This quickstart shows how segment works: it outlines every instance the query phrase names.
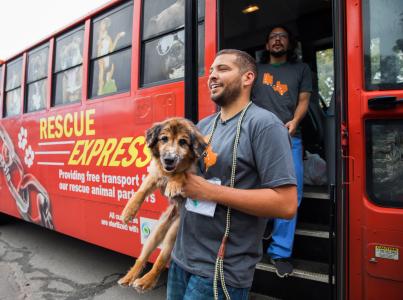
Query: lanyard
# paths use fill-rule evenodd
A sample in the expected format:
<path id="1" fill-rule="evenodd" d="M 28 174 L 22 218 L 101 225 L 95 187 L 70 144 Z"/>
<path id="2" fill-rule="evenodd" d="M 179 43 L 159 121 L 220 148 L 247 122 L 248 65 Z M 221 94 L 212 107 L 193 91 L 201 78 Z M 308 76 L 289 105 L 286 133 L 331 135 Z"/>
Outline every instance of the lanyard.
<path id="1" fill-rule="evenodd" d="M 218 278 L 220 278 L 222 288 L 224 293 L 227 300 L 231 299 L 225 284 L 224 273 L 224 261 L 225 249 L 227 241 L 229 237 L 230 226 L 231 220 L 231 208 L 227 206 L 226 225 L 224 234 L 217 256 L 215 266 L 214 279 L 213 283 L 214 293 L 214 299 L 218 300 Z M 232 159 L 232 163 L 230 185 L 233 189 L 235 183 L 235 179 L 237 162 L 237 153 L 239 142 L 242 122 L 245 114 L 252 103 L 253 102 L 249 102 L 242 111 L 238 121 L 236 133 L 233 146 Z M 218 113 L 214 121 L 212 130 L 208 142 L 208 146 L 211 144 L 221 113 Z"/>

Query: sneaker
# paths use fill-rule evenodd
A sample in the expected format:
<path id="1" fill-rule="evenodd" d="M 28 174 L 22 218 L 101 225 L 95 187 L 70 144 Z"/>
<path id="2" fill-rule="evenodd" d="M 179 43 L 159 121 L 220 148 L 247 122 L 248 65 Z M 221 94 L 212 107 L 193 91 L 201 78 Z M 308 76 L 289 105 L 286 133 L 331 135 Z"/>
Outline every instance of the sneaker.
<path id="1" fill-rule="evenodd" d="M 276 274 L 281 278 L 283 278 L 287 277 L 292 274 L 293 270 L 293 266 L 290 262 L 288 258 L 280 258 L 276 259 L 270 259 L 271 262 L 274 266 L 276 270 Z"/>

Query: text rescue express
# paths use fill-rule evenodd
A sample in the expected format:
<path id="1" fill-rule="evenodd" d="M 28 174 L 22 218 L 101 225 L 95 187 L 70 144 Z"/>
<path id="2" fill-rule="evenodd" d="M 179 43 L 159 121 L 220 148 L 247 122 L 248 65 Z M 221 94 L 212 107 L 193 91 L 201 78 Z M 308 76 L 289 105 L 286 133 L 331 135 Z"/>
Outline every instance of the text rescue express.
<path id="1" fill-rule="evenodd" d="M 151 161 L 151 155 L 150 151 L 146 145 L 145 136 L 138 136 L 136 137 L 123 137 L 119 139 L 115 138 L 99 139 L 84 139 L 75 141 L 74 149 L 71 152 L 68 163 L 70 165 L 85 165 L 87 166 L 96 161 L 96 166 L 128 167 L 134 164 L 139 168 L 146 166 Z M 91 109 L 85 111 L 63 114 L 40 119 L 40 139 L 42 140 L 89 136 L 95 136 L 95 131 L 94 127 L 95 123 L 95 109 Z"/>

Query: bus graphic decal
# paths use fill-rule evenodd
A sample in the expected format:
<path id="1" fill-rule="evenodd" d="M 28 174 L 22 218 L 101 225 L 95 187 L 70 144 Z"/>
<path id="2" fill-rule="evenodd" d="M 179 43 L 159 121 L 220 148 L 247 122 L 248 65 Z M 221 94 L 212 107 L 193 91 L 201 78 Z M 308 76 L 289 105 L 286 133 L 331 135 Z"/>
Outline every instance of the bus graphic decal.
<path id="1" fill-rule="evenodd" d="M 30 168 L 33 164 L 35 156 L 35 154 L 30 144 L 27 147 L 28 139 L 28 134 L 27 130 L 23 127 L 21 127 L 19 132 L 18 135 L 18 147 L 25 153 L 24 157 L 24 161 L 27 167 Z"/>
<path id="2" fill-rule="evenodd" d="M 43 226 L 50 229 L 54 229 L 50 199 L 46 190 L 33 174 L 25 173 L 20 157 L 15 151 L 14 146 L 10 137 L 4 127 L 0 124 L 0 146 L 1 150 L 0 157 L 0 166 L 3 171 L 7 186 L 12 196 L 16 203 L 17 208 L 20 214 L 23 219 Z M 25 149 L 25 157 L 24 161 L 29 168 L 33 164 L 34 153 L 30 145 Z M 26 145 L 27 138 L 26 130 L 22 127 L 18 137 L 19 141 L 18 145 L 23 151 Z"/>

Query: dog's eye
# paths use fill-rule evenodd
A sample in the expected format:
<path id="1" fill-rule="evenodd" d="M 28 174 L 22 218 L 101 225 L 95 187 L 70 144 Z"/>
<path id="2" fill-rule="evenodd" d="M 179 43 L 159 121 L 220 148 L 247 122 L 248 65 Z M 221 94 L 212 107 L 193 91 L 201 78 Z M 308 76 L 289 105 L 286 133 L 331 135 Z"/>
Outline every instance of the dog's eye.
<path id="1" fill-rule="evenodd" d="M 163 136 L 160 138 L 160 142 L 161 141 L 164 143 L 168 142 L 168 137 L 167 136 Z"/>
<path id="2" fill-rule="evenodd" d="M 184 146 L 187 145 L 187 141 L 184 139 L 179 139 L 178 143 L 179 143 L 180 146 Z"/>

